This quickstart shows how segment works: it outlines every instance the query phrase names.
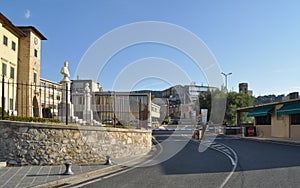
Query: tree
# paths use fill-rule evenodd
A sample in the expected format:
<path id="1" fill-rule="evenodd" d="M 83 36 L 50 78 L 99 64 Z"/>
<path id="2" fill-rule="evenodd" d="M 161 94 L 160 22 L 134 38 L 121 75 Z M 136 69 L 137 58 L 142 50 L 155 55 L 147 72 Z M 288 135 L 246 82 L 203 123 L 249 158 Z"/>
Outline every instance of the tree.
<path id="1" fill-rule="evenodd" d="M 255 98 L 254 97 L 242 92 L 240 93 L 233 92 L 229 92 L 227 95 L 227 99 L 226 110 L 224 121 L 231 125 L 236 125 L 236 116 L 237 116 L 236 112 L 237 108 L 247 107 L 248 106 L 252 106 Z M 251 118 L 247 117 L 244 113 L 241 117 L 241 121 L 243 122 L 247 122 L 251 121 Z"/>
<path id="2" fill-rule="evenodd" d="M 208 114 L 207 118 L 211 123 L 215 124 L 219 124 L 223 122 L 225 112 L 226 100 L 226 93 L 224 88 L 220 89 L 216 88 L 214 88 L 207 91 L 208 92 L 203 92 L 199 94 L 199 99 L 200 109 L 204 109 L 204 108 L 208 109 Z"/>
<path id="3" fill-rule="evenodd" d="M 199 103 L 200 109 L 208 109 L 207 119 L 211 118 L 210 117 L 211 105 L 211 94 L 210 90 L 208 91 L 204 91 L 199 94 Z"/>
<path id="4" fill-rule="evenodd" d="M 208 116 L 207 118 L 215 123 L 220 123 L 220 114 L 224 114 L 224 110 L 226 110 L 224 120 L 227 124 L 232 125 L 236 125 L 236 112 L 237 108 L 252 106 L 255 98 L 245 93 L 230 92 L 226 94 L 225 90 L 215 89 L 214 90 L 210 90 L 206 92 L 201 92 L 199 95 L 199 99 L 200 109 L 207 108 L 208 110 Z M 245 113 L 241 117 L 242 122 L 247 122 L 251 121 L 251 118 L 247 117 Z M 215 112 L 211 112 L 212 108 L 212 105 L 216 107 L 214 107 L 214 111 Z M 225 101 L 226 103 L 226 109 L 223 109 L 222 106 L 225 106 Z M 214 100 L 214 104 L 212 104 L 212 97 Z M 211 117 L 211 113 L 215 114 L 215 115 Z M 226 100 L 227 97 L 227 102 Z"/>

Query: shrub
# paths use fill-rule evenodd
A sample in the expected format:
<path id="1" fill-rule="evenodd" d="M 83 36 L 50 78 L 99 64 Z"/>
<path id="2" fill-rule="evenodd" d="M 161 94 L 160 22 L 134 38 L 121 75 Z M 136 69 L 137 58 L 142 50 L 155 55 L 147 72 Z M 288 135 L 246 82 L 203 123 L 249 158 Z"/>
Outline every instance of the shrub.
<path id="1" fill-rule="evenodd" d="M 7 117 L 8 115 L 8 114 L 4 109 L 4 117 Z M 2 115 L 2 107 L 0 107 L 0 118 Z"/>
<path id="2" fill-rule="evenodd" d="M 6 117 L 5 119 L 13 121 L 31 122 L 46 123 L 59 123 L 61 122 L 57 119 L 46 118 L 30 117 L 13 116 L 12 116 L 8 116 L 10 117 Z"/>

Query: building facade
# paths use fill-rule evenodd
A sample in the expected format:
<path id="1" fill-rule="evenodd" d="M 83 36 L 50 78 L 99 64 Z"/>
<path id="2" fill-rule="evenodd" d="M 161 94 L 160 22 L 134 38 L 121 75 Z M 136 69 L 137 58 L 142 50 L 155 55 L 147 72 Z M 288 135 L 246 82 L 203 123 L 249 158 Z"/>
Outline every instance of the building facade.
<path id="1" fill-rule="evenodd" d="M 199 104 L 199 94 L 203 92 L 207 92 L 212 89 L 214 89 L 214 87 L 195 85 L 197 84 L 193 83 L 190 85 L 178 85 L 174 86 L 162 91 L 162 97 L 168 99 L 168 103 L 169 107 L 168 112 L 170 118 L 172 119 L 179 120 L 180 118 L 180 123 L 183 124 L 195 124 L 196 118 L 199 114 L 200 113 L 199 106 L 200 105 L 201 107 L 201 104 Z"/>
<path id="2" fill-rule="evenodd" d="M 125 92 L 103 91 L 101 85 L 95 81 L 89 80 L 72 80 L 71 87 L 71 99 L 74 106 L 74 116 L 78 117 L 78 119 L 83 119 L 84 110 L 86 106 L 85 102 L 88 101 L 84 98 L 87 96 L 85 92 L 85 88 L 88 84 L 90 90 L 91 104 L 90 104 L 93 115 L 93 119 L 101 123 L 102 122 L 106 123 L 108 122 L 113 123 L 114 120 L 124 123 L 128 123 L 135 126 L 140 128 L 142 127 L 146 128 L 152 124 L 152 119 L 157 123 L 160 116 L 160 106 L 156 105 L 151 102 L 151 92 L 146 93 L 136 92 Z"/>
<path id="3" fill-rule="evenodd" d="M 11 114 L 21 116 L 31 116 L 40 117 L 41 115 L 40 108 L 41 110 L 40 98 L 40 94 L 37 88 L 40 84 L 40 75 L 41 41 L 46 39 L 35 27 L 29 26 L 16 26 L 2 14 L 0 12 L 0 35 L 2 40 L 0 49 L 1 63 L 1 70 L 4 81 L 4 87 L 0 88 L 2 94 L 2 88 L 4 88 L 3 103 L 1 100 L 1 106 Z"/>
<path id="4" fill-rule="evenodd" d="M 142 93 L 118 92 L 96 92 L 94 95 L 94 110 L 100 121 L 107 120 L 114 120 L 115 117 L 120 121 L 128 122 L 134 124 L 139 127 L 146 127 L 152 123 L 151 118 L 151 93 Z"/>
<path id="5" fill-rule="evenodd" d="M 238 125 L 244 124 L 240 120 L 241 114 L 247 113 L 247 117 L 253 117 L 253 124 L 256 128 L 257 136 L 269 138 L 273 137 L 277 138 L 281 138 L 300 139 L 300 99 L 299 98 L 295 99 L 292 99 L 279 102 L 275 102 L 266 104 L 259 105 L 243 108 L 237 109 L 237 121 Z"/>
<path id="6" fill-rule="evenodd" d="M 11 114 L 17 114 L 16 104 L 17 94 L 17 85 L 16 85 L 18 78 L 17 71 L 18 73 L 19 43 L 19 39 L 24 37 L 24 33 L 14 26 L 5 16 L 0 13 L 0 37 L 1 41 L 0 46 L 0 53 L 1 63 L 0 67 L 1 71 L 1 80 L 4 81 L 4 85 L 1 81 L 1 86 L 0 90 L 1 94 L 4 93 L 4 95 L 1 99 L 1 107 Z"/>
<path id="7" fill-rule="evenodd" d="M 41 41 L 46 39 L 37 29 L 31 26 L 27 27 L 20 26 L 22 27 L 17 27 L 26 35 L 20 39 L 19 49 L 18 78 L 18 83 L 24 86 L 28 86 L 26 90 L 24 90 L 24 87 L 18 87 L 18 97 L 17 106 L 18 116 L 26 116 L 41 117 L 41 104 L 39 103 L 41 94 L 36 87 L 40 85 L 40 75 L 41 45 Z M 32 110 L 29 108 L 32 107 Z"/>
<path id="8" fill-rule="evenodd" d="M 79 119 L 83 119 L 83 115 L 85 99 L 84 100 L 85 88 L 86 84 L 88 84 L 90 91 L 91 97 L 91 101 L 93 105 L 94 103 L 95 97 L 94 93 L 97 92 L 102 92 L 103 90 L 101 84 L 93 80 L 72 80 L 71 83 L 71 100 L 73 105 L 74 111 L 74 116 L 78 117 Z M 97 117 L 96 111 L 94 109 L 92 105 L 93 116 L 96 120 L 100 121 L 99 120 Z"/>
<path id="9" fill-rule="evenodd" d="M 253 95 L 253 91 L 248 89 L 248 83 L 239 83 L 238 88 L 239 86 L 239 93 L 245 93 L 251 96 Z"/>
<path id="10" fill-rule="evenodd" d="M 42 116 L 44 118 L 57 118 L 58 114 L 58 105 L 61 101 L 61 97 L 62 93 L 61 89 L 61 84 L 45 79 L 41 78 L 40 81 L 40 100 Z"/>

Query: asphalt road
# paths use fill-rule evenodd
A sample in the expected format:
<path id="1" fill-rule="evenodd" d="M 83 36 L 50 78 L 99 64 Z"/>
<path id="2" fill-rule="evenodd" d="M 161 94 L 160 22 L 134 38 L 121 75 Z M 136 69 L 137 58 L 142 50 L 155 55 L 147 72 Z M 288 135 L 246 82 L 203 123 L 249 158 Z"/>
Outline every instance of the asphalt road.
<path id="1" fill-rule="evenodd" d="M 156 139 L 161 143 L 159 155 L 154 159 L 155 165 L 133 168 L 128 171 L 97 180 L 84 187 L 107 187 L 111 188 L 118 187 L 156 187 L 206 187 L 204 188 L 217 187 L 270 187 L 274 188 L 279 187 L 300 187 L 300 147 L 298 146 L 270 143 L 218 136 L 210 147 L 203 152 L 198 152 L 199 143 L 189 140 L 187 136 L 184 132 L 170 135 L 165 132 L 155 135 Z M 237 163 L 234 163 L 235 159 Z"/>
<path id="2" fill-rule="evenodd" d="M 300 187 L 300 146 L 294 145 L 283 144 L 273 143 L 261 141 L 256 141 L 241 139 L 227 139 L 224 137 L 218 137 L 217 142 L 224 144 L 230 147 L 235 150 L 238 156 L 238 165 L 236 171 L 229 181 L 226 185 L 226 187 L 245 187 L 278 188 L 287 187 L 296 188 Z"/>

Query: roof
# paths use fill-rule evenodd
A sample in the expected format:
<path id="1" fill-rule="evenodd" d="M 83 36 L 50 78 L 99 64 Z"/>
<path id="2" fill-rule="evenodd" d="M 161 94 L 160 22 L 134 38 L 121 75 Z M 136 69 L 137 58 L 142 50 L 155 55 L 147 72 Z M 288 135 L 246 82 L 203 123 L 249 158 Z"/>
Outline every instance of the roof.
<path id="1" fill-rule="evenodd" d="M 24 32 L 25 31 L 30 31 L 34 33 L 42 40 L 46 40 L 48 39 L 35 28 L 36 27 L 30 26 L 17 26 L 17 28 Z"/>
<path id="2" fill-rule="evenodd" d="M 31 26 L 16 26 L 5 16 L 1 13 L 0 14 L 0 22 L 2 23 L 3 27 L 7 29 L 14 34 L 19 37 L 26 37 L 26 33 L 23 32 L 28 30 L 33 32 L 42 40 L 47 40 L 45 36 L 40 33 L 35 27 Z"/>
<path id="3" fill-rule="evenodd" d="M 60 83 L 53 81 L 43 78 L 40 78 L 40 81 L 42 81 L 54 84 L 60 85 Z"/>
<path id="4" fill-rule="evenodd" d="M 102 95 L 109 95 L 124 96 L 148 96 L 149 93 L 138 93 L 130 92 L 114 91 L 104 91 L 102 92 L 94 92 L 96 96 L 99 95 L 99 96 Z"/>
<path id="5" fill-rule="evenodd" d="M 281 104 L 288 104 L 296 102 L 300 102 L 300 98 L 296 98 L 298 99 L 293 99 L 285 101 L 275 102 L 269 103 L 258 105 L 250 106 L 248 107 L 238 108 L 237 111 L 242 112 L 248 112 L 254 109 L 264 107 L 273 106 Z"/>
<path id="6" fill-rule="evenodd" d="M 25 37 L 26 35 L 21 31 L 13 24 L 12 23 L 10 20 L 1 13 L 0 14 L 0 21 L 2 24 L 2 26 L 14 34 L 19 37 Z"/>

